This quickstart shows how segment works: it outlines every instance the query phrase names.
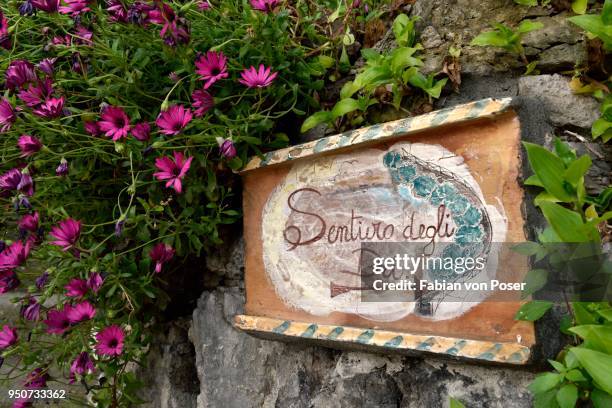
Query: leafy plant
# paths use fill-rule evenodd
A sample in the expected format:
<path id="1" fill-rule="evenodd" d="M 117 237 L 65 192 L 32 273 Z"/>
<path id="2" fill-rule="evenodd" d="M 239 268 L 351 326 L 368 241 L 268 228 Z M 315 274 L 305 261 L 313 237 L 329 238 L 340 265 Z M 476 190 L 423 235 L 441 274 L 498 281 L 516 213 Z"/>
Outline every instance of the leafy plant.
<path id="1" fill-rule="evenodd" d="M 535 174 L 526 180 L 525 184 L 545 189 L 535 200 L 550 225 L 538 237 L 539 242 L 529 242 L 517 246 L 515 250 L 527 256 L 534 256 L 536 262 L 547 261 L 546 267 L 531 270 L 526 277 L 526 290 L 522 295 L 527 296 L 534 294 L 544 286 L 549 275 L 557 272 L 572 259 L 559 253 L 557 243 L 567 242 L 576 243 L 584 242 L 599 245 L 600 239 L 598 225 L 612 218 L 607 197 L 610 193 L 608 189 L 596 198 L 587 196 L 584 190 L 584 176 L 591 165 L 591 160 L 586 156 L 577 157 L 574 151 L 557 138 L 553 153 L 535 144 L 524 143 L 530 164 Z M 596 408 L 609 406 L 612 401 L 612 379 L 610 372 L 612 361 L 612 306 L 607 302 L 572 302 L 567 306 L 571 312 L 561 329 L 564 333 L 575 336 L 576 342 L 561 352 L 556 360 L 548 360 L 555 371 L 541 374 L 530 384 L 529 389 L 534 395 L 534 407 L 574 407 L 579 399 L 589 399 Z M 553 306 L 552 301 L 534 300 L 523 305 L 517 313 L 516 319 L 531 321 L 541 318 Z"/>
<path id="2" fill-rule="evenodd" d="M 590 36 L 598 38 L 603 42 L 604 48 L 607 51 L 612 51 L 612 0 L 605 0 L 601 13 L 602 14 L 588 14 L 570 17 L 567 19 L 571 22 L 577 25 L 589 33 Z"/>
<path id="3" fill-rule="evenodd" d="M 524 35 L 532 31 L 543 28 L 543 23 L 524 20 L 519 25 L 516 30 L 500 23 L 491 24 L 494 30 L 481 33 L 471 41 L 471 45 L 482 46 L 489 46 L 500 47 L 521 57 L 521 58 L 526 65 L 529 64 L 522 45 L 522 39 Z"/>
<path id="4" fill-rule="evenodd" d="M 138 381 L 127 367 L 143 361 L 155 322 L 160 320 L 183 266 L 222 244 L 223 227 L 240 219 L 233 170 L 240 168 L 251 154 L 287 145 L 288 137 L 279 129 L 279 121 L 290 115 L 304 116 L 316 105 L 315 92 L 323 88 L 326 69 L 336 64 L 334 56 L 326 56 L 336 40 L 328 35 L 333 26 L 319 20 L 331 10 L 315 2 L 299 2 L 288 9 L 279 2 L 215 1 L 111 1 L 71 2 L 38 1 L 40 9 L 27 11 L 31 2 L 0 2 L 0 71 L 4 80 L 0 97 L 0 225 L 0 295 L 14 297 L 22 312 L 18 322 L 0 327 L 0 362 L 24 388 L 43 387 L 49 381 L 84 383 L 89 403 L 99 407 L 131 406 L 141 402 L 136 394 Z"/>
<path id="5" fill-rule="evenodd" d="M 396 109 L 400 108 L 403 98 L 407 94 L 409 86 L 423 91 L 431 98 L 438 98 L 448 78 L 437 80 L 433 74 L 425 76 L 417 69 L 424 64 L 417 54 L 422 48 L 420 44 L 415 44 L 416 38 L 415 27 L 416 17 L 411 18 L 401 13 L 394 21 L 392 29 L 397 43 L 399 47 L 384 55 L 370 49 L 361 50 L 366 63 L 353 80 L 346 83 L 340 91 L 340 101 L 329 111 L 318 112 L 306 119 L 302 126 L 302 132 L 306 132 L 321 123 L 332 123 L 348 115 L 352 125 L 360 124 L 364 119 L 361 114 L 378 101 L 372 96 L 380 86 L 390 90 L 393 96 L 392 104 Z M 352 97 L 356 94 L 360 94 L 356 99 Z"/>

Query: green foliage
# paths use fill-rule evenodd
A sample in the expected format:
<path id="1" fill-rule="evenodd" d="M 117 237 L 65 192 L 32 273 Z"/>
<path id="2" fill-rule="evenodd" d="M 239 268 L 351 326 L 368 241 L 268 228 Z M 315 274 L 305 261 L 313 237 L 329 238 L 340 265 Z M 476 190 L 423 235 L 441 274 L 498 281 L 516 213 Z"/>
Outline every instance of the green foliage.
<path id="1" fill-rule="evenodd" d="M 612 0 L 605 0 L 604 5 L 600 14 L 592 14 L 569 17 L 568 20 L 577 25 L 589 33 L 593 37 L 599 38 L 603 42 L 605 51 L 612 51 Z"/>
<path id="2" fill-rule="evenodd" d="M 348 117 L 351 125 L 361 124 L 364 120 L 364 114 L 369 107 L 377 103 L 374 93 L 377 88 L 384 87 L 390 90 L 393 96 L 393 105 L 396 109 L 400 108 L 403 98 L 408 92 L 410 88 L 419 89 L 432 98 L 439 98 L 441 92 L 448 79 L 436 80 L 433 74 L 425 76 L 417 69 L 424 64 L 418 54 L 422 48 L 420 44 L 415 44 L 416 40 L 415 23 L 418 18 L 400 14 L 394 21 L 392 28 L 398 47 L 386 54 L 381 54 L 372 49 L 362 49 L 362 55 L 366 62 L 365 66 L 359 70 L 353 81 L 347 82 L 341 90 L 340 95 L 341 100 L 329 111 L 317 112 L 305 120 L 300 131 L 305 132 L 322 123 L 336 123 L 343 117 Z M 353 98 L 354 94 L 359 94 L 357 99 Z"/>
<path id="3" fill-rule="evenodd" d="M 495 29 L 491 31 L 482 32 L 471 41 L 471 45 L 482 46 L 490 46 L 502 48 L 508 51 L 520 56 L 527 65 L 527 61 L 522 44 L 522 39 L 524 35 L 532 31 L 543 28 L 543 24 L 539 22 L 534 22 L 530 20 L 523 20 L 515 30 L 507 26 L 500 23 L 495 23 L 491 26 Z"/>
<path id="4" fill-rule="evenodd" d="M 540 266 L 545 259 L 549 267 L 531 270 L 527 275 L 524 296 L 532 295 L 544 286 L 548 275 L 557 272 L 569 263 L 577 261 L 571 256 L 563 255 L 555 251 L 555 243 L 568 242 L 580 242 L 598 247 L 600 239 L 597 225 L 612 218 L 612 212 L 606 211 L 609 207 L 608 192 L 604 191 L 598 198 L 587 196 L 584 190 L 584 177 L 592 163 L 588 156 L 577 157 L 574 151 L 559 139 L 555 139 L 553 153 L 535 144 L 524 143 L 529 162 L 535 174 L 527 179 L 525 183 L 545 190 L 535 199 L 550 226 L 539 237 L 539 243 L 531 242 L 518 245 L 513 249 L 524 255 L 533 256 Z M 557 360 L 548 360 L 555 371 L 541 374 L 529 385 L 529 389 L 534 395 L 534 406 L 545 408 L 551 407 L 570 408 L 575 406 L 580 398 L 589 398 L 595 407 L 606 407 L 612 399 L 612 308 L 609 302 L 573 302 L 568 305 L 572 312 L 562 327 L 564 333 L 577 336 L 583 341 L 578 347 L 569 347 L 561 353 Z M 522 305 L 515 318 L 519 320 L 533 321 L 542 317 L 553 305 L 551 301 L 534 300 Z M 584 262 L 580 254 L 577 262 Z M 598 210 L 604 213 L 600 217 Z M 582 268 L 591 268 L 583 264 Z"/>
<path id="5" fill-rule="evenodd" d="M 162 15 L 162 22 L 114 22 L 106 1 L 88 2 L 91 9 L 74 18 L 58 12 L 21 16 L 17 8 L 22 2 L 0 1 L 0 51 L 0 74 L 4 81 L 8 67 L 17 60 L 27 60 L 35 77 L 16 90 L 3 87 L 2 97 L 20 111 L 13 121 L 0 123 L 0 177 L 14 169 L 19 177 L 32 176 L 33 185 L 31 194 L 14 186 L 0 189 L 1 247 L 27 243 L 28 249 L 14 271 L 22 285 L 16 303 L 24 307 L 34 300 L 40 307 L 40 317 L 31 321 L 22 316 L 17 326 L 20 341 L 1 351 L 3 357 L 16 356 L 4 362 L 3 371 L 16 379 L 36 368 L 55 368 L 59 376 L 49 380 L 67 382 L 71 366 L 81 351 L 90 354 L 96 371 L 78 373 L 76 381 L 86 384 L 97 407 L 130 407 L 140 402 L 135 394 L 140 382 L 125 368 L 144 359 L 151 337 L 151 328 L 160 318 L 170 299 L 165 292 L 182 281 L 183 265 L 199 262 L 204 254 L 222 244 L 223 228 L 240 219 L 239 202 L 235 194 L 237 181 L 232 171 L 240 168 L 251 155 L 288 145 L 289 138 L 279 127 L 279 120 L 308 115 L 317 104 L 315 94 L 323 88 L 325 72 L 337 66 L 336 50 L 353 40 L 349 29 L 338 36 L 329 36 L 335 27 L 324 18 L 333 12 L 328 6 L 340 6 L 339 19 L 349 13 L 343 1 L 281 3 L 273 12 L 255 11 L 246 0 L 213 1 L 210 10 L 200 10 L 196 1 L 145 2 Z M 196 114 L 194 91 L 204 92 L 204 84 L 194 62 L 207 51 L 221 51 L 227 58 L 227 75 L 205 89 L 214 103 L 208 111 Z M 54 117 L 42 117 L 22 101 L 18 93 L 47 79 L 53 84 L 53 95 L 64 98 L 64 110 Z M 86 299 L 96 309 L 95 317 L 70 324 L 62 334 L 48 334 L 44 320 L 50 312 L 75 305 Z M 123 110 L 128 118 L 125 134 L 114 140 L 103 134 L 90 134 L 84 123 L 102 121 L 101 114 L 110 104 Z M 193 160 L 183 174 L 173 170 L 173 175 L 182 178 L 182 189 L 172 188 L 156 176 L 158 160 L 172 158 L 178 152 Z M 83 222 L 77 242 L 65 251 L 53 244 L 48 232 L 68 217 Z M 111 356 L 97 353 L 95 335 L 114 324 L 126 332 L 121 353 Z M 248 87 L 238 82 L 244 69 L 262 64 L 279 74 L 267 87 Z M 192 118 L 176 132 L 165 133 L 156 120 L 163 110 L 180 104 Z M 78 301 L 64 289 L 74 279 L 88 280 L 95 273 L 104 278 L 100 288 L 88 290 Z M 354 109 L 366 109 L 370 99 L 358 97 L 343 100 L 328 114 L 342 116 Z M 39 138 L 43 148 L 25 156 L 16 143 L 23 134 Z M 174 250 L 158 272 L 150 252 L 158 243 Z M 40 218 L 34 231 L 19 231 L 16 223 L 35 212 Z M 0 265 L 0 292 L 6 297 L 16 295 L 5 283 L 6 268 Z M 133 126 L 145 123 L 152 129 L 147 137 L 137 140 Z M 34 67 L 46 58 L 56 59 L 52 74 Z M 46 271 L 48 282 L 38 287 L 33 281 Z M 116 7 L 133 7 L 135 0 L 118 1 Z M 55 174 L 60 163 L 68 164 L 67 174 Z M 85 40 L 79 28 L 91 31 L 91 40 Z M 217 138 L 232 146 L 221 150 Z M 181 39 L 170 37 L 184 28 Z"/>

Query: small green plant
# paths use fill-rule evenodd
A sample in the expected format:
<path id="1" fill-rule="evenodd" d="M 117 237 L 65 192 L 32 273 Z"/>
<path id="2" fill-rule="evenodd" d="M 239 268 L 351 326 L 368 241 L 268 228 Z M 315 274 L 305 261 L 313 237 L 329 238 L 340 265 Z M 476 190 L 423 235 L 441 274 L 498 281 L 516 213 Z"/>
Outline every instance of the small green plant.
<path id="1" fill-rule="evenodd" d="M 588 14 L 570 17 L 568 20 L 588 32 L 591 37 L 598 38 L 603 42 L 604 50 L 608 51 L 612 51 L 612 0 L 605 0 L 602 10 L 600 14 Z"/>
<path id="2" fill-rule="evenodd" d="M 612 188 L 608 188 L 597 197 L 589 197 L 584 190 L 584 177 L 591 165 L 591 159 L 587 156 L 577 157 L 575 152 L 566 144 L 556 138 L 553 152 L 534 144 L 524 143 L 530 164 L 535 174 L 526 180 L 525 184 L 544 188 L 535 200 L 550 225 L 538 237 L 538 242 L 527 242 L 516 247 L 517 252 L 533 257 L 540 267 L 545 262 L 545 268 L 534 269 L 527 274 L 525 297 L 535 293 L 545 285 L 548 275 L 559 271 L 569 258 L 560 257 L 557 243 L 593 243 L 597 249 L 600 245 L 598 225 L 612 218 L 612 211 L 608 211 L 612 194 Z M 574 337 L 574 343 L 564 349 L 555 360 L 548 360 L 555 371 L 541 374 L 530 384 L 529 389 L 534 395 L 534 407 L 574 407 L 579 400 L 589 400 L 595 408 L 612 407 L 612 376 L 610 372 L 612 365 L 612 308 L 609 302 L 572 302 L 567 304 L 569 313 L 562 322 L 561 331 Z M 534 321 L 541 318 L 553 305 L 551 301 L 533 300 L 523 305 L 517 313 L 516 319 Z M 596 249 L 597 256 L 602 253 Z"/>
<path id="3" fill-rule="evenodd" d="M 409 86 L 423 91 L 431 98 L 438 98 L 448 78 L 436 80 L 434 74 L 426 76 L 417 69 L 424 64 L 417 54 L 422 48 L 420 44 L 416 44 L 416 34 L 414 25 L 417 17 L 410 18 L 402 13 L 394 21 L 392 29 L 397 43 L 399 47 L 387 54 L 383 55 L 372 49 L 361 50 L 366 63 L 353 80 L 346 83 L 340 93 L 340 101 L 329 111 L 320 111 L 307 118 L 302 127 L 302 132 L 306 132 L 321 123 L 332 123 L 345 116 L 349 115 L 350 125 L 357 125 L 364 121 L 362 113 L 378 101 L 373 96 L 376 89 L 382 87 L 389 88 L 393 96 L 392 104 L 396 109 L 400 108 L 403 98 L 408 92 Z"/>
<path id="4" fill-rule="evenodd" d="M 588 0 L 574 0 L 571 4 L 572 10 L 577 14 L 585 14 L 588 4 Z M 514 0 L 515 3 L 520 5 L 533 7 L 534 6 L 538 6 L 538 2 L 542 6 L 546 6 L 550 4 L 551 0 L 543 0 L 539 2 L 536 0 Z"/>
<path id="5" fill-rule="evenodd" d="M 502 48 L 519 56 L 527 66 L 529 63 L 522 45 L 522 39 L 525 34 L 542 28 L 543 24 L 539 22 L 534 22 L 529 20 L 525 20 L 519 24 L 516 31 L 505 25 L 498 23 L 492 24 L 494 30 L 481 33 L 472 40 L 471 45 L 482 46 L 492 46 Z"/>

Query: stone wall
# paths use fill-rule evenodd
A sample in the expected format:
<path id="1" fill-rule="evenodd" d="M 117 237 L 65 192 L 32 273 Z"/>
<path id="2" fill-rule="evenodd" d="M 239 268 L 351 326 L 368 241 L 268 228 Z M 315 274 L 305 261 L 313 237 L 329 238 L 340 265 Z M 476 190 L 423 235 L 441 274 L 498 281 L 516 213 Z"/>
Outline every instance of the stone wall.
<path id="1" fill-rule="evenodd" d="M 236 238 L 233 244 L 207 260 L 206 280 L 221 285 L 202 294 L 190 319 L 171 324 L 150 355 L 151 366 L 141 370 L 149 389 L 142 394 L 149 399 L 151 407 L 214 407 L 231 408 L 268 407 L 447 407 L 451 396 L 460 400 L 468 407 L 530 407 L 532 398 L 525 388 L 535 376 L 536 366 L 517 368 L 468 364 L 435 359 L 361 353 L 261 340 L 234 329 L 231 324 L 234 315 L 240 313 L 244 303 L 243 278 L 244 242 Z M 589 128 L 598 114 L 598 103 L 591 97 L 574 95 L 569 88 L 569 78 L 558 73 L 587 62 L 587 42 L 582 32 L 567 22 L 565 12 L 559 13 L 552 7 L 520 7 L 510 0 L 422 0 L 404 6 L 404 11 L 421 17 L 419 24 L 428 72 L 440 72 L 450 44 L 461 48 L 462 85 L 459 92 L 440 97 L 433 107 L 437 109 L 487 97 L 513 96 L 522 122 L 522 138 L 550 146 L 554 135 L 567 141 L 582 154 L 591 154 L 594 165 L 587 181 L 588 192 L 596 193 L 610 184 L 610 148 L 592 141 Z M 525 19 L 537 20 L 545 24 L 543 29 L 529 34 L 525 39 L 527 56 L 540 60 L 540 75 L 521 76 L 524 69 L 519 59 L 500 49 L 469 46 L 471 39 L 495 21 L 513 26 Z M 552 313 L 552 324 L 544 322 L 537 327 L 538 336 L 546 339 L 538 358 L 553 357 L 563 344 Z M 542 226 L 542 219 L 533 208 L 526 208 L 528 223 L 533 227 Z M 390 35 L 386 35 L 376 47 L 382 49 L 393 47 Z"/>

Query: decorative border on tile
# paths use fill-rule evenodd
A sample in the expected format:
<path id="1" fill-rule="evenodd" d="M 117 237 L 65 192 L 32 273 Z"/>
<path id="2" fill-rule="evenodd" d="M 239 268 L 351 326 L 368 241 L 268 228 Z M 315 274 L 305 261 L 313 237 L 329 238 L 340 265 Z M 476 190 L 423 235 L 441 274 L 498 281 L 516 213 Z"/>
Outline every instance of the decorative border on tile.
<path id="1" fill-rule="evenodd" d="M 358 129 L 323 138 L 306 143 L 266 153 L 261 157 L 253 157 L 239 173 L 242 173 L 259 168 L 313 155 L 349 146 L 353 146 L 376 140 L 383 140 L 445 125 L 454 124 L 477 119 L 489 117 L 502 113 L 508 109 L 511 104 L 512 98 L 493 99 L 489 98 L 453 107 L 439 110 L 415 117 L 411 117 Z"/>
<path id="2" fill-rule="evenodd" d="M 426 335 L 420 335 L 384 330 L 367 329 L 343 326 L 319 324 L 277 319 L 257 316 L 237 315 L 234 319 L 234 326 L 244 331 L 298 339 L 326 341 L 333 341 L 345 346 L 353 344 L 364 346 L 369 346 L 374 349 L 412 352 L 426 352 L 449 357 L 518 365 L 528 364 L 531 354 L 530 348 L 519 343 L 495 342 Z"/>

